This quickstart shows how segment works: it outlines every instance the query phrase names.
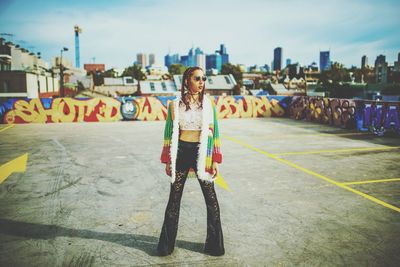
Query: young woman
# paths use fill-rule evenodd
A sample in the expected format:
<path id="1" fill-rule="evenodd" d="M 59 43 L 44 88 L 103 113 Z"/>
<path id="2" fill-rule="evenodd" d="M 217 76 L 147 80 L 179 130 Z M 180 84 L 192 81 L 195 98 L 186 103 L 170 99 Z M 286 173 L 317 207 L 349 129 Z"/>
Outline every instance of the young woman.
<path id="1" fill-rule="evenodd" d="M 178 226 L 180 205 L 184 185 L 190 169 L 195 171 L 203 193 L 207 209 L 207 234 L 204 251 L 210 255 L 219 256 L 225 254 L 219 206 L 214 188 L 214 180 L 218 172 L 218 163 L 222 163 L 222 155 L 220 151 L 220 144 L 216 110 L 213 101 L 204 95 L 206 78 L 202 69 L 198 67 L 187 68 L 183 75 L 181 91 L 181 96 L 168 104 L 168 113 L 164 133 L 164 144 L 161 158 L 161 162 L 166 164 L 166 174 L 171 177 L 171 184 L 169 200 L 166 208 L 165 217 L 158 245 L 158 253 L 163 256 L 171 254 L 174 249 Z"/>

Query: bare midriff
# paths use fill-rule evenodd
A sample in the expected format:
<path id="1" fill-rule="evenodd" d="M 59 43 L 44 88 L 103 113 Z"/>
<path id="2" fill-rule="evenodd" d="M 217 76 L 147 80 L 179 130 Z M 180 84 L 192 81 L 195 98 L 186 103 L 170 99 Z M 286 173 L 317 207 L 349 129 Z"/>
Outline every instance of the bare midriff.
<path id="1" fill-rule="evenodd" d="M 190 142 L 198 142 L 200 141 L 200 137 L 201 131 L 199 130 L 181 130 L 179 139 L 183 141 Z"/>

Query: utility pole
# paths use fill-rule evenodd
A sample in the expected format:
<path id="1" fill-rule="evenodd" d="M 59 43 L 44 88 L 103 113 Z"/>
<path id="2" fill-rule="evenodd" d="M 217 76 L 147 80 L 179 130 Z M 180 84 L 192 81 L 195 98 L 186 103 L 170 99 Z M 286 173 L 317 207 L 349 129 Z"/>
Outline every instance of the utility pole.
<path id="1" fill-rule="evenodd" d="M 60 96 L 63 97 L 64 97 L 64 74 L 63 72 L 64 68 L 62 64 L 62 54 L 64 51 L 68 51 L 68 48 L 64 47 L 63 48 L 60 53 Z"/>

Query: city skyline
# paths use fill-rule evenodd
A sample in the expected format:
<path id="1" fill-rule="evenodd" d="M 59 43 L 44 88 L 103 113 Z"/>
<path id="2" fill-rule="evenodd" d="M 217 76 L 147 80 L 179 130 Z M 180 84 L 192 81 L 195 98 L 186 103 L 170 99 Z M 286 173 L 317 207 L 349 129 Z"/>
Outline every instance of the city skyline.
<path id="1" fill-rule="evenodd" d="M 193 47 L 199 47 L 207 54 L 212 54 L 220 44 L 225 44 L 232 64 L 259 65 L 269 64 L 273 59 L 273 49 L 281 46 L 283 50 L 283 62 L 289 57 L 293 63 L 298 62 L 303 66 L 319 61 L 319 51 L 330 51 L 331 60 L 341 62 L 347 67 L 354 65 L 360 68 L 362 55 L 366 55 L 371 63 L 378 55 L 383 54 L 390 65 L 395 61 L 400 50 L 400 19 L 397 15 L 400 3 L 388 0 L 378 1 L 365 1 L 357 0 L 350 3 L 341 0 L 334 3 L 314 0 L 305 2 L 290 0 L 284 2 L 274 1 L 248 0 L 245 5 L 238 1 L 224 1 L 214 2 L 207 0 L 199 2 L 178 0 L 170 2 L 158 0 L 119 1 L 110 5 L 108 1 L 46 1 L 36 2 L 19 0 L 15 1 L 8 0 L 0 2 L 0 33 L 14 34 L 13 41 L 34 52 L 40 52 L 46 61 L 51 62 L 51 57 L 59 56 L 61 47 L 68 47 L 70 51 L 62 55 L 74 63 L 74 24 L 79 25 L 83 30 L 80 36 L 80 45 L 81 65 L 94 62 L 106 64 L 107 68 L 115 67 L 122 68 L 133 64 L 137 53 L 156 54 L 156 63 L 163 65 L 167 53 L 184 55 Z"/>

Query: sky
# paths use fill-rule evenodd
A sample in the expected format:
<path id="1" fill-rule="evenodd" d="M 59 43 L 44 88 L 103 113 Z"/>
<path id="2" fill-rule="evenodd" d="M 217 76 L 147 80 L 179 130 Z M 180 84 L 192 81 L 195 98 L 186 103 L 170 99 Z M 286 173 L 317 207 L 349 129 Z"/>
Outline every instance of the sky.
<path id="1" fill-rule="evenodd" d="M 319 65 L 319 51 L 330 50 L 331 60 L 342 63 L 347 67 L 360 66 L 362 56 L 367 55 L 369 64 L 373 65 L 377 55 L 384 54 L 390 66 L 396 61 L 400 50 L 400 1 L 396 0 L 248 0 L 119 0 L 110 1 L 100 0 L 93 1 L 74 0 L 27 0 L 0 0 L 0 33 L 7 39 L 19 44 L 33 52 L 41 52 L 42 58 L 50 62 L 53 57 L 59 55 L 63 46 L 70 49 L 62 55 L 75 63 L 74 32 L 74 24 L 83 29 L 80 38 L 80 55 L 81 67 L 85 63 L 105 63 L 107 68 L 124 68 L 133 64 L 137 53 L 154 53 L 158 64 L 164 64 L 164 56 L 169 53 L 183 55 L 187 54 L 190 48 L 200 47 L 206 54 L 211 54 L 218 50 L 221 43 L 225 44 L 232 64 L 258 65 L 271 64 L 274 47 L 283 47 L 283 65 L 287 58 L 304 66 L 316 61 Z"/>

